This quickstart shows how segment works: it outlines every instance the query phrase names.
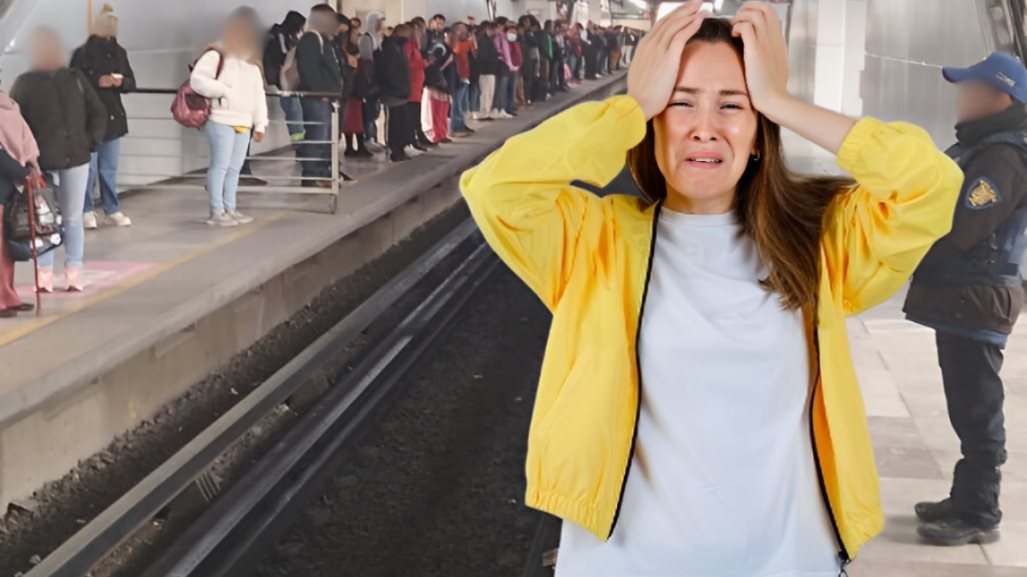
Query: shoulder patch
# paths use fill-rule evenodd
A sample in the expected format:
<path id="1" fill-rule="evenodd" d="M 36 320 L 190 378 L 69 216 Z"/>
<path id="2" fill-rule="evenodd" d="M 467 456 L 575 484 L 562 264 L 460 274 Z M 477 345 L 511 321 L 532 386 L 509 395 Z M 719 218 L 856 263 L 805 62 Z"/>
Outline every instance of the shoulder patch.
<path id="1" fill-rule="evenodd" d="M 972 183 L 966 198 L 966 205 L 969 209 L 976 210 L 981 210 L 989 208 L 997 204 L 1001 201 L 1001 194 L 998 188 L 988 178 L 981 177 Z"/>

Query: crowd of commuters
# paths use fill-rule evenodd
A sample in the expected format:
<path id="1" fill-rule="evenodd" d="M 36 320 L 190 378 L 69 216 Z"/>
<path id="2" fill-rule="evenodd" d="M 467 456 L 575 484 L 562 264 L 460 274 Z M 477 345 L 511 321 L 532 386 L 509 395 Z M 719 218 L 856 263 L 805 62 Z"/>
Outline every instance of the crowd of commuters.
<path id="1" fill-rule="evenodd" d="M 394 162 L 409 160 L 409 150 L 424 151 L 474 132 L 473 123 L 515 117 L 519 109 L 629 64 L 638 35 L 628 29 L 575 24 L 525 15 L 515 21 L 502 17 L 479 23 L 472 17 L 451 24 L 443 14 L 389 25 L 382 12 L 372 11 L 362 19 L 346 17 L 327 4 L 318 4 L 306 16 L 291 10 L 282 21 L 265 31 L 252 8 L 241 7 L 229 17 L 218 40 L 202 48 L 190 69 L 189 87 L 210 102 L 210 116 L 203 129 L 211 150 L 206 179 L 210 226 L 238 226 L 254 220 L 237 209 L 236 194 L 242 177 L 261 183 L 250 175 L 247 160 L 252 142 L 261 142 L 269 124 L 267 91 L 276 91 L 301 168 L 303 186 L 330 187 L 335 177 L 348 178 L 344 173 L 332 175 L 332 106 L 338 106 L 338 131 L 345 143 L 345 158 L 370 157 L 383 152 Z M 0 93 L 0 130 L 6 157 L 0 155 L 0 200 L 6 199 L 27 173 L 39 174 L 52 187 L 63 218 L 64 287 L 72 291 L 84 290 L 85 230 L 105 225 L 130 226 L 133 222 L 121 209 L 117 182 L 120 141 L 130 130 L 121 95 L 137 88 L 127 51 L 118 43 L 118 18 L 112 6 L 105 4 L 94 20 L 90 37 L 68 59 L 59 33 L 46 27 L 33 31 L 29 43 L 31 69 L 16 80 L 9 97 Z M 13 264 L 6 252 L 0 255 L 0 315 L 10 316 L 23 307 L 13 290 Z M 41 292 L 53 292 L 55 250 L 39 257 L 38 285 Z M 99 210 L 94 208 L 94 192 L 99 191 Z"/>
<path id="2" fill-rule="evenodd" d="M 627 66 L 639 35 L 621 27 L 606 29 L 592 24 L 571 26 L 561 20 L 540 21 L 528 14 L 515 21 L 502 17 L 480 23 L 469 17 L 465 22 L 449 23 L 443 14 L 388 26 L 383 13 L 373 10 L 362 20 L 337 13 L 329 4 L 314 5 L 308 18 L 293 11 L 271 29 L 265 44 L 263 59 L 267 83 L 287 92 L 294 90 L 340 95 L 339 113 L 347 157 L 368 157 L 386 148 L 391 161 L 407 161 L 409 148 L 422 151 L 473 132 L 467 120 L 487 121 L 516 117 L 517 109 L 545 99 L 585 79 L 593 79 Z M 331 98 L 282 96 L 281 105 L 303 164 L 304 186 L 330 186 Z M 379 139 L 378 126 L 383 114 L 387 128 L 384 142 Z M 293 60 L 297 76 L 295 84 L 288 79 Z"/>

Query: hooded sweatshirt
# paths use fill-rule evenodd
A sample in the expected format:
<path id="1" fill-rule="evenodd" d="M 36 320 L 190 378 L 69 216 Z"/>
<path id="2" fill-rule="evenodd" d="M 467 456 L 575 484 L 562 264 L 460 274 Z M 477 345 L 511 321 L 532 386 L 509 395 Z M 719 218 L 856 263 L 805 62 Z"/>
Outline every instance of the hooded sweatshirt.
<path id="1" fill-rule="evenodd" d="M 360 51 L 360 59 L 365 60 L 374 60 L 374 52 L 381 48 L 381 40 L 376 31 L 377 23 L 384 19 L 384 14 L 379 11 L 372 11 L 366 16 L 358 44 Z"/>

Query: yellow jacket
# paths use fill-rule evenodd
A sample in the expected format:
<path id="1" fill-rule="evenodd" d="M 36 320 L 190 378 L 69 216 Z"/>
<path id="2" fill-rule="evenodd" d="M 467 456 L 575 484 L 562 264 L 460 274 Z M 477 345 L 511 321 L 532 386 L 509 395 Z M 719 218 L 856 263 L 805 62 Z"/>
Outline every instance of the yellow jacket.
<path id="1" fill-rule="evenodd" d="M 646 128 L 645 116 L 632 97 L 617 96 L 575 107 L 512 139 L 461 178 L 461 189 L 484 236 L 501 259 L 540 297 L 554 314 L 530 429 L 526 468 L 528 505 L 582 525 L 604 541 L 612 534 L 633 451 L 640 394 L 636 341 L 648 280 L 654 225 L 660 207 L 623 194 L 601 198 L 570 185 L 572 179 L 603 186 L 622 170 L 626 152 L 643 138 Z M 821 244 L 821 269 L 816 336 L 809 341 L 819 366 L 810 417 L 818 468 L 844 561 L 852 558 L 883 526 L 877 474 L 861 396 L 848 345 L 845 317 L 883 302 L 902 286 L 932 243 L 949 231 L 963 176 L 956 164 L 936 148 L 927 133 L 914 125 L 861 119 L 847 136 L 838 155 L 838 164 L 854 176 L 859 186 L 837 198 L 827 213 Z"/>

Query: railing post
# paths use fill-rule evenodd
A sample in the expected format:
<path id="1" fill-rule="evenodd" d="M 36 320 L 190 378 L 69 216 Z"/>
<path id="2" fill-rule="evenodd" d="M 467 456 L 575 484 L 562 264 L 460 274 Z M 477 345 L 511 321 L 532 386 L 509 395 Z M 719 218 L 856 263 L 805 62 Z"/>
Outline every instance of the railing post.
<path id="1" fill-rule="evenodd" d="M 338 99 L 332 99 L 331 127 L 330 131 L 331 137 L 331 152 L 332 156 L 331 163 L 331 172 L 332 212 L 337 212 L 341 177 L 340 156 L 340 138 L 339 131 L 340 107 Z"/>

